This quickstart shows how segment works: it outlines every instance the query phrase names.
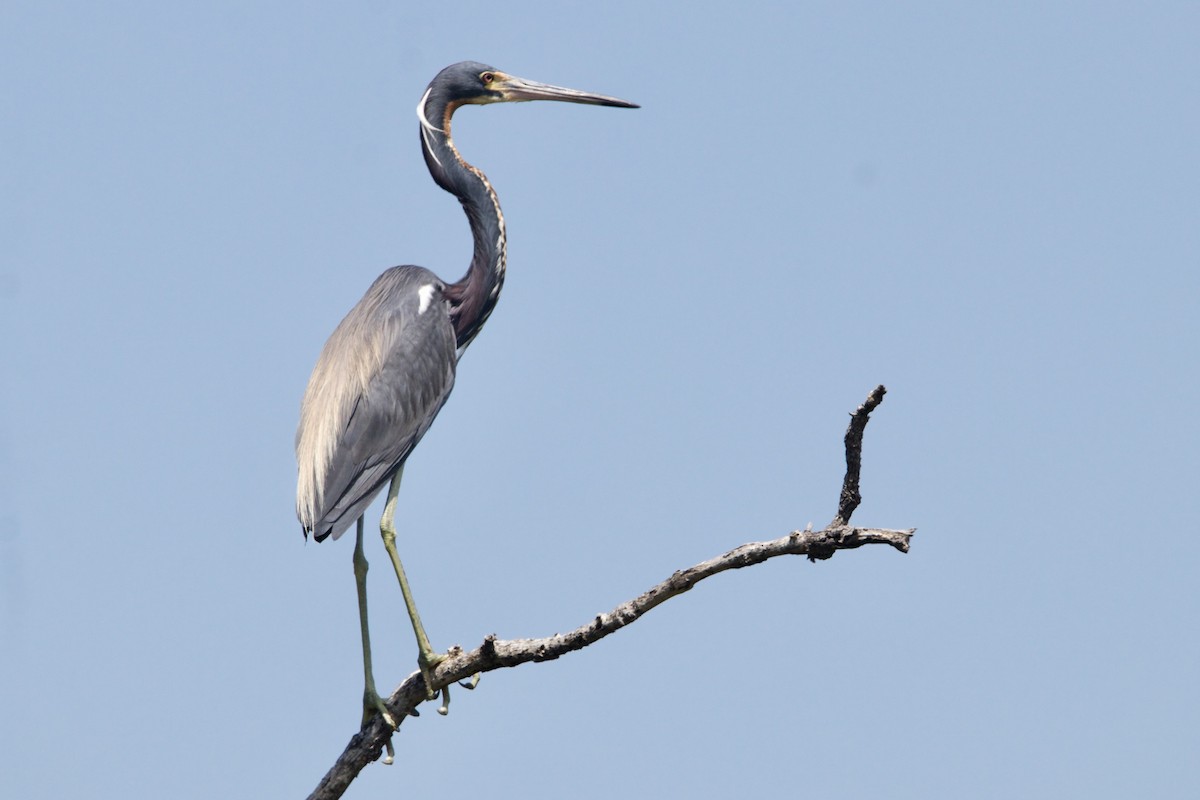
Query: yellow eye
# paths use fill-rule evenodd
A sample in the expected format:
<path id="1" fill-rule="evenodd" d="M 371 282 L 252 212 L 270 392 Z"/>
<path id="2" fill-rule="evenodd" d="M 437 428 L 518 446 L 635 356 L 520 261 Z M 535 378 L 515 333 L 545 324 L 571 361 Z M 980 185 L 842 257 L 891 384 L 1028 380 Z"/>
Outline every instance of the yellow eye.
<path id="1" fill-rule="evenodd" d="M 484 84 L 491 84 L 494 80 L 495 75 L 491 72 L 486 72 L 479 75 Z"/>

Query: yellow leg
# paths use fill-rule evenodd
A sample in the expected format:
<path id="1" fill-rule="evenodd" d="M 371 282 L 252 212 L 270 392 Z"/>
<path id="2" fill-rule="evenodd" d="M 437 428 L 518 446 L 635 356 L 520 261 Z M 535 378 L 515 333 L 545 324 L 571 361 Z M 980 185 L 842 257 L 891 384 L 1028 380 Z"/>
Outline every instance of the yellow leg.
<path id="1" fill-rule="evenodd" d="M 425 632 L 415 605 L 409 585 L 395 545 L 394 509 L 403 471 L 402 465 L 391 481 L 381 523 L 381 535 L 386 549 L 394 567 L 417 641 L 419 650 L 418 664 L 426 685 L 427 698 L 432 701 L 439 694 L 434 688 L 432 677 L 432 670 L 447 657 L 443 654 L 435 653 Z M 444 715 L 448 712 L 449 694 L 448 689 L 443 687 L 441 690 L 443 701 L 437 712 Z"/>
<path id="2" fill-rule="evenodd" d="M 397 726 L 376 690 L 373 674 L 368 618 L 366 587 L 366 578 L 369 567 L 363 552 L 363 519 L 360 517 L 357 523 L 356 544 L 354 552 L 353 561 L 357 590 L 363 650 L 364 669 L 363 724 L 375 713 L 379 713 L 394 730 Z"/>

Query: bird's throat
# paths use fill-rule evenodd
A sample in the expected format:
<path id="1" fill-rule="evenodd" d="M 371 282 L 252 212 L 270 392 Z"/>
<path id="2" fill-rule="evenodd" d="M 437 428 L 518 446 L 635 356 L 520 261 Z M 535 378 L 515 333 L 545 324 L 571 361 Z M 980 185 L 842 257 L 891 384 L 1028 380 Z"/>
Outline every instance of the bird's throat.
<path id="1" fill-rule="evenodd" d="M 474 339 L 494 308 L 504 281 L 506 265 L 506 235 L 504 218 L 496 193 L 482 171 L 465 161 L 454 146 L 450 134 L 451 117 L 456 107 L 429 96 L 428 91 L 418 107 L 422 148 L 431 175 L 438 185 L 458 198 L 467 216 L 473 239 L 473 255 L 467 272 L 461 280 L 446 287 L 445 295 L 451 304 L 451 317 L 455 327 L 458 348 L 460 352 Z M 435 127 L 433 120 L 441 122 L 441 127 Z"/>

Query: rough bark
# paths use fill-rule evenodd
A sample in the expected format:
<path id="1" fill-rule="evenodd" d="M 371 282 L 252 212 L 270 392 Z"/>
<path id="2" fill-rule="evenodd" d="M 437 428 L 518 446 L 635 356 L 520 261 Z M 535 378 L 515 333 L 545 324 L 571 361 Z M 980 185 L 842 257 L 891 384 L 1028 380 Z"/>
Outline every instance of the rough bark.
<path id="1" fill-rule="evenodd" d="M 826 560 L 839 550 L 853 549 L 870 544 L 886 544 L 906 553 L 915 529 L 896 530 L 852 527 L 848 522 L 861 500 L 859 488 L 863 434 L 871 412 L 882 402 L 886 389 L 881 385 L 853 412 L 845 437 L 846 471 L 834 520 L 823 531 L 797 530 L 775 540 L 746 543 L 712 559 L 678 571 L 645 592 L 569 632 L 542 638 L 503 640 L 488 635 L 480 646 L 468 652 L 455 647 L 433 673 L 434 686 L 439 688 L 484 672 L 532 662 L 550 661 L 593 644 L 633 622 L 663 602 L 688 591 L 700 581 L 724 571 L 748 567 L 779 556 L 804 555 L 811 561 Z M 340 797 L 362 769 L 390 748 L 394 731 L 376 714 L 355 734 L 308 800 L 330 800 Z M 420 672 L 414 672 L 385 701 L 395 719 L 402 723 L 408 716 L 417 716 L 417 706 L 426 700 L 426 688 Z"/>

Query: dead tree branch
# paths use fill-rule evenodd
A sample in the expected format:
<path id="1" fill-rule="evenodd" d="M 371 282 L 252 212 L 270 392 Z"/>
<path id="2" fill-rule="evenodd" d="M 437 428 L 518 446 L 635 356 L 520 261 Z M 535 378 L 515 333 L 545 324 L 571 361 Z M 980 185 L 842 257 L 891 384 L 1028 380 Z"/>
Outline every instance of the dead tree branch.
<path id="1" fill-rule="evenodd" d="M 776 540 L 746 543 L 715 558 L 678 571 L 658 585 L 569 632 L 538 639 L 501 640 L 490 634 L 479 647 L 468 652 L 454 647 L 433 674 L 434 686 L 443 687 L 477 674 L 527 663 L 553 660 L 590 645 L 628 625 L 668 599 L 684 593 L 704 579 L 724 571 L 756 565 L 776 556 L 805 555 L 811 561 L 828 559 L 838 550 L 854 549 L 869 544 L 886 544 L 906 553 L 915 529 L 895 530 L 850 527 L 849 519 L 861 501 L 859 486 L 863 433 L 871 412 L 881 403 L 886 389 L 881 385 L 853 412 L 845 438 L 847 467 L 836 515 L 828 527 L 821 531 L 796 530 Z M 308 800 L 332 800 L 340 797 L 364 766 L 377 759 L 395 732 L 376 714 L 357 732 Z M 425 684 L 419 672 L 415 672 L 402 683 L 385 703 L 398 722 L 417 714 L 417 706 L 426 700 Z"/>

